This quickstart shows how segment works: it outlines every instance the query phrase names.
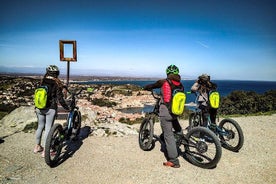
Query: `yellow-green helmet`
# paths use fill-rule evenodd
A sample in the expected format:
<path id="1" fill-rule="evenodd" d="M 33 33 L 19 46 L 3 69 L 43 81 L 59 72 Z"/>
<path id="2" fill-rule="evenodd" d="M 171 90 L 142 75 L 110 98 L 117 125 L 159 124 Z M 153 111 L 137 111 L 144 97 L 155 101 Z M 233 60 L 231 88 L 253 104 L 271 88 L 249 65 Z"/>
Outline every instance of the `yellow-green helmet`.
<path id="1" fill-rule="evenodd" d="M 179 68 L 176 66 L 172 64 L 173 65 L 168 66 L 166 70 L 166 74 L 168 75 L 171 74 L 179 74 Z"/>

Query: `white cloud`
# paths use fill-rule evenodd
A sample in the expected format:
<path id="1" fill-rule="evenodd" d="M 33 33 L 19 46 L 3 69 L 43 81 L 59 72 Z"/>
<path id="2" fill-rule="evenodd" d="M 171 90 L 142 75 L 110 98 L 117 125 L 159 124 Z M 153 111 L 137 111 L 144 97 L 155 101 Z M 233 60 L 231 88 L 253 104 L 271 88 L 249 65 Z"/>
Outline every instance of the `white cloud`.
<path id="1" fill-rule="evenodd" d="M 209 46 L 199 41 L 195 42 L 197 43 L 203 47 L 209 49 Z"/>

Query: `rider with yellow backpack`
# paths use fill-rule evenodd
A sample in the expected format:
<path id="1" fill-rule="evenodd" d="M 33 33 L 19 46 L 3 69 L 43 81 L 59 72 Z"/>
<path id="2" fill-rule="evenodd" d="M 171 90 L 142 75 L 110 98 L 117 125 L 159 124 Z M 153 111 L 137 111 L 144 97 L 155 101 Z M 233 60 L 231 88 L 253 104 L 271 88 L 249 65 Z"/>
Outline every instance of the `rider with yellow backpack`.
<path id="1" fill-rule="evenodd" d="M 161 125 L 163 136 L 164 134 L 165 147 L 164 151 L 167 161 L 162 164 L 169 167 L 178 168 L 180 167 L 178 156 L 178 154 L 173 129 L 177 134 L 182 134 L 182 128 L 178 121 L 177 117 L 183 113 L 186 97 L 184 91 L 184 87 L 181 82 L 181 77 L 179 74 L 179 68 L 174 65 L 169 65 L 166 70 L 167 77 L 165 79 L 161 79 L 155 82 L 156 83 L 149 84 L 144 87 L 145 90 L 151 90 L 159 88 L 161 91 L 161 97 L 159 109 L 159 114 Z"/>
<path id="2" fill-rule="evenodd" d="M 215 123 L 217 113 L 217 109 L 219 108 L 220 101 L 220 97 L 218 92 L 217 91 L 217 85 L 214 83 L 210 81 L 210 76 L 206 74 L 203 74 L 199 76 L 197 81 L 195 82 L 191 88 L 191 91 L 194 92 L 198 92 L 199 94 L 198 98 L 199 108 L 202 110 L 203 114 L 203 119 L 204 123 L 207 123 L 207 117 L 210 113 L 210 116 L 211 122 L 215 124 L 216 122 Z"/>
<path id="3" fill-rule="evenodd" d="M 62 93 L 63 88 L 63 84 L 58 77 L 60 72 L 58 67 L 55 65 L 49 65 L 46 69 L 46 73 L 37 89 L 35 91 L 34 98 L 35 110 L 38 120 L 38 126 L 36 131 L 35 140 L 36 144 L 34 149 L 34 153 L 42 152 L 42 157 L 44 157 L 44 149 L 41 143 L 42 133 L 45 128 L 44 139 L 44 144 L 51 127 L 52 127 L 57 113 L 58 101 L 62 105 L 64 109 L 69 111 L 70 109 L 66 103 L 64 99 L 63 92 Z"/>

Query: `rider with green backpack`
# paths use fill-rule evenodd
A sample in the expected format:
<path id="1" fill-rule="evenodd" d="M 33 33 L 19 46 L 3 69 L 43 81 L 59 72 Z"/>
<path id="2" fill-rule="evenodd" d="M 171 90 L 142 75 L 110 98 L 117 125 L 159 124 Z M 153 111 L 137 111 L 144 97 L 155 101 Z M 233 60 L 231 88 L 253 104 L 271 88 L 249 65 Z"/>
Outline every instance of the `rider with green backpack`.
<path id="1" fill-rule="evenodd" d="M 166 70 L 167 78 L 159 80 L 153 84 L 149 84 L 144 87 L 145 90 L 152 90 L 160 87 L 161 93 L 161 97 L 159 110 L 159 114 L 161 125 L 163 136 L 164 134 L 165 147 L 164 151 L 167 162 L 164 162 L 163 165 L 175 168 L 179 168 L 180 166 L 178 158 L 178 153 L 175 139 L 174 135 L 174 131 L 179 134 L 182 134 L 182 128 L 178 121 L 177 117 L 183 113 L 186 97 L 184 91 L 184 86 L 182 85 L 178 67 L 174 65 L 169 65 Z"/>
<path id="2" fill-rule="evenodd" d="M 58 67 L 54 65 L 51 65 L 46 68 L 46 73 L 43 78 L 40 84 L 35 91 L 34 98 L 35 107 L 35 111 L 37 115 L 38 121 L 38 127 L 36 131 L 36 144 L 34 149 L 34 153 L 42 152 L 42 156 L 44 156 L 43 148 L 41 144 L 41 138 L 44 127 L 45 127 L 45 140 L 54 122 L 57 112 L 58 102 L 62 105 L 65 110 L 69 110 L 69 108 L 64 99 L 62 89 L 63 91 L 63 86 L 62 82 L 58 79 L 59 73 L 60 73 Z"/>
<path id="3" fill-rule="evenodd" d="M 191 91 L 194 92 L 198 92 L 199 94 L 198 98 L 199 108 L 202 110 L 203 114 L 203 120 L 205 124 L 207 121 L 207 116 L 210 115 L 210 118 L 211 122 L 215 124 L 216 122 L 216 118 L 217 110 L 219 106 L 220 98 L 219 94 L 217 91 L 217 85 L 214 83 L 210 81 L 210 76 L 206 74 L 203 74 L 199 76 L 197 81 L 195 82 L 191 88 Z"/>

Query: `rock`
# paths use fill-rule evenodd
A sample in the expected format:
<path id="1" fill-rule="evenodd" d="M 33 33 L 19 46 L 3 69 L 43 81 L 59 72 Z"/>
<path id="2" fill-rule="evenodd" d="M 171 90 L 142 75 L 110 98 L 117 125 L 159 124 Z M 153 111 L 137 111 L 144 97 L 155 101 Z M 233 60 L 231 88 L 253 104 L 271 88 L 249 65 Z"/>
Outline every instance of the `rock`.
<path id="1" fill-rule="evenodd" d="M 95 125 L 95 122 L 97 115 L 95 111 L 89 107 L 80 107 L 79 109 L 81 113 L 82 117 L 82 124 L 85 125 L 89 126 L 91 127 Z"/>
<path id="2" fill-rule="evenodd" d="M 32 124 L 33 122 L 37 122 L 37 118 L 34 110 L 34 106 L 22 106 L 14 110 L 9 114 L 4 117 L 4 118 L 0 120 L 0 137 L 4 137 L 15 133 L 19 131 L 21 131 L 28 125 Z"/>
<path id="3" fill-rule="evenodd" d="M 117 122 L 113 122 L 115 123 L 103 123 L 99 124 L 95 127 L 94 127 L 92 132 L 91 135 L 96 136 L 105 137 L 109 136 L 122 137 L 128 135 L 138 135 L 138 131 L 133 127 L 128 125 Z"/>
<path id="4" fill-rule="evenodd" d="M 90 107 L 79 107 L 82 115 L 82 126 L 86 126 L 93 127 L 92 136 L 98 136 L 103 137 L 112 136 L 121 137 L 127 135 L 134 135 L 138 134 L 136 129 L 129 125 L 121 123 L 115 120 L 111 117 L 105 119 L 98 122 L 96 120 L 97 116 L 97 112 Z M 37 118 L 34 110 L 34 106 L 21 106 L 13 111 L 2 119 L 0 122 L 0 137 L 5 137 L 20 131 L 24 130 L 25 127 L 32 124 L 33 122 L 37 122 Z"/>

